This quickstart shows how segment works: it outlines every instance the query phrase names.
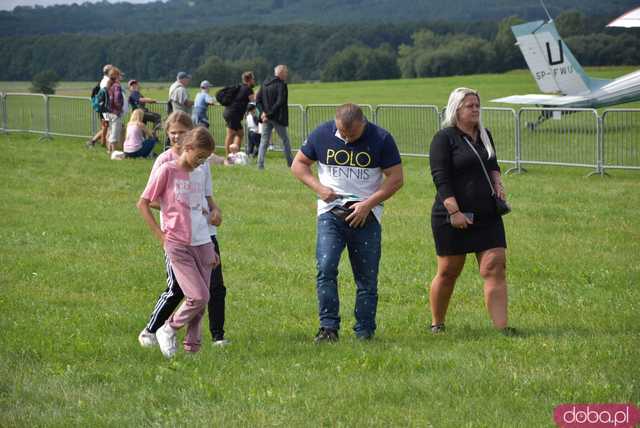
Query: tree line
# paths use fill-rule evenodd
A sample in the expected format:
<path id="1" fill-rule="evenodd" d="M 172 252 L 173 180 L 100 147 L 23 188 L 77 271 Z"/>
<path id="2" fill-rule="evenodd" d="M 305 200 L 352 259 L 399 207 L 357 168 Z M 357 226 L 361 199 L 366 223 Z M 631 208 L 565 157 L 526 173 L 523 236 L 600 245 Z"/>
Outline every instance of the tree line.
<path id="1" fill-rule="evenodd" d="M 144 4 L 133 4 L 126 2 L 110 3 L 106 1 L 91 3 L 78 0 L 77 4 L 46 7 L 18 7 L 11 11 L 0 11 L 0 36 L 60 34 L 67 33 L 99 34 L 132 33 L 183 32 L 188 29 L 243 25 L 276 25 L 298 23 L 327 25 L 364 23 L 371 24 L 403 23 L 415 21 L 444 21 L 448 22 L 497 21 L 516 14 L 526 20 L 540 19 L 545 14 L 537 1 L 525 2 L 518 0 L 431 0 L 427 1 L 405 0 L 384 1 L 374 0 L 259 0 L 176 0 L 160 1 Z M 602 1 L 598 0 L 555 0 L 547 2 L 553 17 L 566 10 L 577 9 L 593 16 L 617 16 L 637 5 L 637 0 Z"/>
<path id="2" fill-rule="evenodd" d="M 49 36 L 0 37 L 0 80 L 28 80 L 41 71 L 52 70 L 63 80 L 98 80 L 103 64 L 112 63 L 121 67 L 128 77 L 151 81 L 173 80 L 177 71 L 184 70 L 191 72 L 196 80 L 208 79 L 216 86 L 236 83 L 244 70 L 253 70 L 259 81 L 271 75 L 273 66 L 281 62 L 289 65 L 293 81 L 340 81 L 443 76 L 502 71 L 527 67 L 511 32 L 511 26 L 524 21 L 516 17 L 508 17 L 499 22 L 407 24 L 372 26 L 327 26 L 309 25 L 230 27 L 183 33 L 112 35 L 108 36 L 69 34 Z M 583 65 L 631 65 L 640 63 L 640 32 L 636 30 L 606 29 L 602 18 L 584 16 L 575 10 L 558 15 L 555 21 L 561 35 Z"/>

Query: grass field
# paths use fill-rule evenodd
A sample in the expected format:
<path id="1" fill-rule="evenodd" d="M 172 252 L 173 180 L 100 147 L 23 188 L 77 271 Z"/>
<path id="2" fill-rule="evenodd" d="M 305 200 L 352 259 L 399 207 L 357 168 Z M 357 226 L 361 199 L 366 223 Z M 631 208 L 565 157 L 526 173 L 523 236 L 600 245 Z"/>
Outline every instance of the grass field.
<path id="1" fill-rule="evenodd" d="M 207 343 L 199 355 L 189 357 L 180 351 L 174 361 L 165 361 L 158 350 L 141 349 L 136 338 L 164 284 L 162 251 L 134 208 L 151 166 L 149 160 L 110 162 L 101 150 L 86 150 L 77 139 L 56 138 L 54 142 L 38 142 L 36 136 L 0 135 L 2 197 L 0 225 L 0 426 L 238 426 L 309 426 L 524 427 L 553 426 L 553 407 L 563 403 L 640 403 L 639 357 L 640 237 L 638 174 L 617 171 L 612 178 L 584 178 L 584 170 L 536 167 L 526 174 L 505 176 L 505 184 L 515 212 L 506 217 L 511 324 L 523 332 L 519 338 L 505 338 L 493 331 L 483 306 L 482 285 L 471 256 L 451 302 L 445 335 L 433 336 L 425 330 L 429 319 L 426 285 L 434 275 L 435 257 L 428 221 L 434 190 L 426 159 L 404 159 L 406 186 L 386 204 L 379 291 L 378 334 L 370 344 L 356 341 L 350 331 L 355 288 L 346 257 L 340 269 L 343 328 L 339 344 L 316 347 L 311 340 L 317 328 L 315 288 L 315 196 L 290 176 L 279 153 L 270 153 L 264 173 L 253 167 L 213 168 L 214 188 L 225 219 L 219 232 L 227 296 L 227 334 L 233 345 L 220 350 Z"/>

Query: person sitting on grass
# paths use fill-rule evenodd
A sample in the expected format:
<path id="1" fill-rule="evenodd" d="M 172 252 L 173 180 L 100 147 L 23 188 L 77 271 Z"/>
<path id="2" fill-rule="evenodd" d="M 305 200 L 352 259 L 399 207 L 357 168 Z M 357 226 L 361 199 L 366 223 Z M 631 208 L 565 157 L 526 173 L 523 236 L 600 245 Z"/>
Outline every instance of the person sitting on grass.
<path id="1" fill-rule="evenodd" d="M 144 121 L 145 112 L 141 109 L 136 109 L 132 114 L 126 129 L 126 137 L 123 146 L 123 150 L 126 158 L 142 158 L 150 156 L 157 142 L 157 137 L 146 128 Z"/>
<path id="2" fill-rule="evenodd" d="M 240 147 L 235 143 L 234 143 L 229 146 L 229 154 L 225 161 L 225 165 L 231 166 L 232 165 L 248 165 L 248 157 L 246 153 L 240 151 Z"/>

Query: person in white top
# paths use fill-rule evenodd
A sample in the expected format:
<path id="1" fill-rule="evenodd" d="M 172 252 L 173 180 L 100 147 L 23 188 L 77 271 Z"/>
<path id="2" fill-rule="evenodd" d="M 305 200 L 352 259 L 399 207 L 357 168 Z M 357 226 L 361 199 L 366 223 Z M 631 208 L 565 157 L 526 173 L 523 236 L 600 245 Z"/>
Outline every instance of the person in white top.
<path id="1" fill-rule="evenodd" d="M 183 299 L 184 295 L 172 267 L 169 257 L 165 253 L 165 265 L 167 277 L 165 291 L 158 297 L 146 326 L 137 337 L 142 347 L 147 347 L 157 346 L 156 332 L 162 327 Z M 230 343 L 224 336 L 226 290 L 222 270 L 222 263 L 212 270 L 209 286 L 210 297 L 208 305 L 209 323 L 209 329 L 215 346 L 225 346 Z M 193 124 L 189 116 L 181 112 L 173 112 L 167 119 L 165 123 L 165 132 L 171 140 L 171 147 L 157 157 L 151 172 L 152 177 L 164 163 L 177 159 L 181 155 L 185 135 L 193 128 Z M 208 224 L 210 237 L 216 252 L 220 257 L 220 251 L 217 236 L 217 228 L 222 222 L 221 210 L 213 199 L 213 195 L 211 183 L 211 172 L 208 159 L 201 167 L 205 175 L 205 195 L 206 201 L 202 205 L 208 208 Z M 155 202 L 150 205 L 155 208 L 161 207 Z"/>
<path id="2" fill-rule="evenodd" d="M 260 146 L 261 131 L 262 123 L 260 122 L 256 113 L 256 108 L 255 103 L 250 103 L 247 110 L 246 117 L 246 122 L 248 130 L 248 140 L 246 153 L 250 156 L 255 158 L 258 154 L 259 144 Z"/>
<path id="3" fill-rule="evenodd" d="M 203 203 L 205 199 L 205 175 L 200 167 L 213 152 L 215 145 L 213 138 L 205 128 L 197 127 L 188 133 L 183 144 L 183 150 L 178 159 L 164 163 L 150 179 L 137 204 L 142 217 L 161 242 L 171 262 L 175 274 L 186 297 L 185 301 L 156 333 L 158 344 L 163 355 L 169 359 L 176 353 L 176 331 L 187 325 L 184 348 L 188 352 L 198 352 L 201 344 L 201 321 L 209 299 L 209 285 L 212 269 L 219 264 L 219 258 L 209 236 L 206 213 L 208 212 Z M 160 200 L 163 229 L 157 222 L 151 211 L 151 202 Z"/>
<path id="4" fill-rule="evenodd" d="M 194 103 L 189 98 L 187 88 L 191 80 L 191 75 L 183 71 L 182 71 L 177 74 L 176 81 L 171 86 L 169 90 L 169 102 L 171 102 L 172 110 L 173 112 L 180 111 L 190 115 Z"/>
<path id="5" fill-rule="evenodd" d="M 101 114 L 100 116 L 101 128 L 86 144 L 86 148 L 94 148 L 96 143 L 99 141 L 103 147 L 106 147 L 107 134 L 109 123 Z M 109 89 L 112 83 L 113 83 L 109 75 L 111 71 L 114 67 L 112 64 L 108 64 L 103 67 L 103 76 L 99 84 L 99 87 Z"/>

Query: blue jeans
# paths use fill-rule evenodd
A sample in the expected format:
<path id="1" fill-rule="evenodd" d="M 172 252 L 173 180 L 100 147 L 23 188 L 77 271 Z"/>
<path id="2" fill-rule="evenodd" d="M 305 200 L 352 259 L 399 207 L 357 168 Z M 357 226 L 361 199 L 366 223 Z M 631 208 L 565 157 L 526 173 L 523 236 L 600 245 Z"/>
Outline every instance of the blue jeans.
<path id="1" fill-rule="evenodd" d="M 274 128 L 281 139 L 283 143 L 285 157 L 286 157 L 287 164 L 290 168 L 293 158 L 291 150 L 290 143 L 286 127 L 272 120 L 268 120 L 264 125 L 263 134 L 262 132 L 258 154 L 258 168 L 263 169 L 264 167 L 264 161 L 270 138 Z"/>
<path id="2" fill-rule="evenodd" d="M 151 138 L 143 140 L 142 146 L 138 151 L 131 153 L 125 153 L 125 157 L 127 158 L 148 157 L 155 146 L 158 140 Z"/>
<path id="3" fill-rule="evenodd" d="M 368 222 L 363 228 L 352 228 L 343 220 L 328 212 L 320 215 L 317 220 L 317 245 L 316 249 L 317 267 L 317 292 L 319 307 L 320 327 L 339 330 L 340 325 L 338 287 L 337 280 L 339 263 L 342 252 L 346 246 L 348 250 L 351 267 L 357 289 L 354 312 L 356 322 L 353 328 L 358 337 L 369 337 L 374 334 L 376 327 L 375 321 L 378 297 L 377 290 L 377 279 L 381 250 L 381 227 L 377 220 Z"/>

